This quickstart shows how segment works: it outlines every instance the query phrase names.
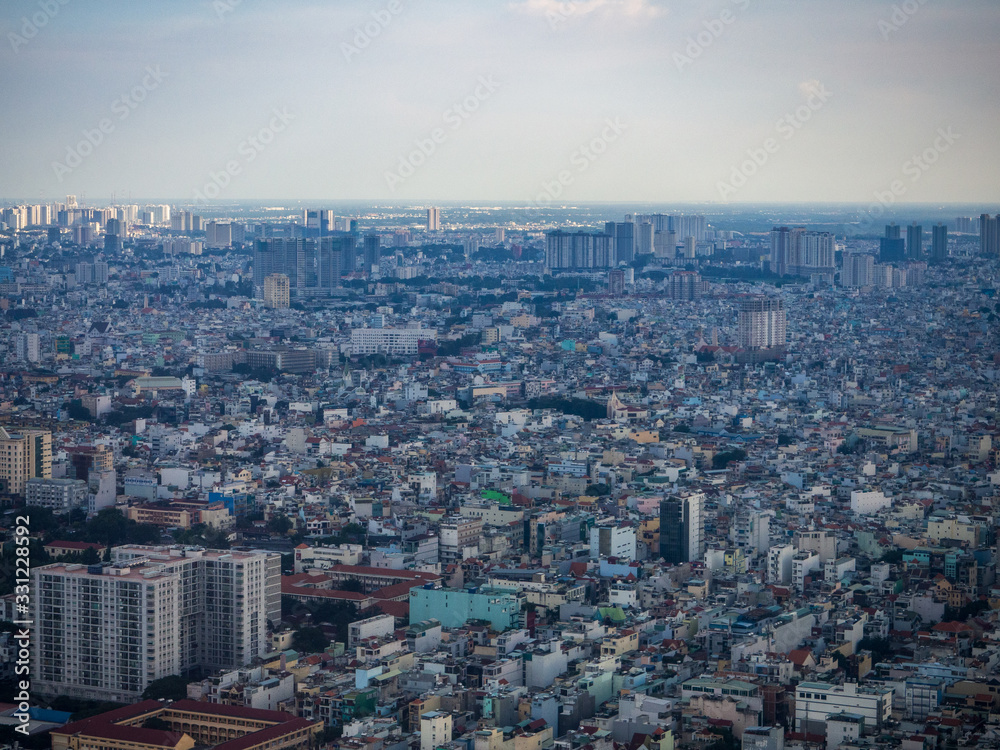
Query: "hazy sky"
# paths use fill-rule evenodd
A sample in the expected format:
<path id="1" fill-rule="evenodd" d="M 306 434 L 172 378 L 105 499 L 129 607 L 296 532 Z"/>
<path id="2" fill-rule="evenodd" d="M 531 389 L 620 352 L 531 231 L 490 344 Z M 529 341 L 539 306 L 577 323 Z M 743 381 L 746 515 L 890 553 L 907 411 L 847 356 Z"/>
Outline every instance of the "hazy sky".
<path id="1" fill-rule="evenodd" d="M 963 202 L 1000 202 L 1000 4 L 994 0 L 715 0 L 707 3 L 642 0 L 314 0 L 101 0 L 7 0 L 0 8 L 0 133 L 0 199 L 55 200 L 74 192 L 95 203 L 130 194 L 133 199 L 310 199 L 554 201 L 850 201 Z"/>

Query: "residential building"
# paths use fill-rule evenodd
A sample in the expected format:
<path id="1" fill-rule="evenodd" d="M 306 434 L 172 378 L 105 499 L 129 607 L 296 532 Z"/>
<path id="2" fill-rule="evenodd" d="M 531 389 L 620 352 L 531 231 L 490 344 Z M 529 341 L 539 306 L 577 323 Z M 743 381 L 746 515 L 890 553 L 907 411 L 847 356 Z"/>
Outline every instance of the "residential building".
<path id="1" fill-rule="evenodd" d="M 18 432 L 10 431 L 0 426 L 0 493 L 16 495 L 24 495 L 27 481 L 33 478 L 51 478 L 52 453 L 50 432 L 39 430 L 22 430 Z"/>
<path id="2" fill-rule="evenodd" d="M 179 547 L 122 546 L 112 549 L 112 562 L 93 566 L 53 564 L 32 569 L 34 621 L 42 624 L 36 632 L 32 661 L 33 686 L 40 694 L 134 703 L 153 680 L 199 668 L 213 670 L 239 667 L 269 651 L 267 621 L 280 621 L 280 555 L 256 551 L 219 551 Z"/>

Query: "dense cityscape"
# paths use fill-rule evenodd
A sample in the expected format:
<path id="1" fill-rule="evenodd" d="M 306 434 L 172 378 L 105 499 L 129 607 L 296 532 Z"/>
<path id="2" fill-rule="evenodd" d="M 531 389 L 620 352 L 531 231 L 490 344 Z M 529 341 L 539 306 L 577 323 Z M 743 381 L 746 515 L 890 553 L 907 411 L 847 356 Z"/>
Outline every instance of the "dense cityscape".
<path id="1" fill-rule="evenodd" d="M 354 209 L 115 204 L 94 208 L 69 195 L 60 204 L 10 205 L 0 212 L 0 486 L 6 509 L 0 674 L 11 695 L 2 728 L 23 747 L 143 749 L 331 747 L 349 750 L 671 750 L 675 748 L 1000 747 L 1000 587 L 997 556 L 999 216 L 920 207 L 876 227 L 847 210 L 767 207 L 724 211 L 619 206 L 376 206 Z"/>
<path id="2" fill-rule="evenodd" d="M 1000 750 L 1000 3 L 995 0 L 698 0 L 169 0 L 4 0 L 0 11 L 0 471 L 0 750 Z"/>

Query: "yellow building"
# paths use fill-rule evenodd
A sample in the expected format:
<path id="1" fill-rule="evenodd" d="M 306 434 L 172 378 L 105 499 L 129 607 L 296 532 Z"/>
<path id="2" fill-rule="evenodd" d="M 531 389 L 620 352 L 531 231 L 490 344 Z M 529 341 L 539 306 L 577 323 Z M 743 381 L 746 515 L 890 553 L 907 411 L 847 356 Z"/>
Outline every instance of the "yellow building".
<path id="1" fill-rule="evenodd" d="M 619 633 L 610 635 L 605 638 L 601 645 L 601 652 L 602 656 L 620 656 L 627 653 L 638 650 L 639 642 L 638 632 L 631 630 L 623 630 Z"/>
<path id="2" fill-rule="evenodd" d="M 215 750 L 276 750 L 314 748 L 323 723 L 296 717 L 288 713 L 222 705 L 190 700 L 181 700 L 170 703 L 149 700 L 68 724 L 51 732 L 52 750 L 190 750 L 197 745 L 213 746 Z M 154 729 L 143 726 L 152 718 L 167 729 Z"/>
<path id="3" fill-rule="evenodd" d="M 24 495 L 27 480 L 37 477 L 51 478 L 51 432 L 39 430 L 22 430 L 16 433 L 7 431 L 0 426 L 0 493 L 19 495 Z"/>

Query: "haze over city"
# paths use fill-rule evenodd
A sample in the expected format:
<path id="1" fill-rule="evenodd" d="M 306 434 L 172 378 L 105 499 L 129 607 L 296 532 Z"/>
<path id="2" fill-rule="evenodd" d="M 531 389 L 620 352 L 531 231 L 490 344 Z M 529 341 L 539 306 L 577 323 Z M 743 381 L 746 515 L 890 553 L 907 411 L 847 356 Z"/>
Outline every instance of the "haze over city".
<path id="1" fill-rule="evenodd" d="M 995 137 L 1000 101 L 996 61 L 1000 55 L 1000 6 L 993 2 L 725 2 L 671 3 L 652 0 L 518 0 L 474 2 L 272 2 L 185 0 L 148 7 L 137 3 L 16 0 L 3 6 L 0 92 L 11 104 L 0 116 L 5 141 L 0 196 L 37 201 L 74 193 L 99 202 L 130 195 L 137 199 L 192 200 L 232 161 L 240 171 L 217 192 L 216 199 L 496 200 L 526 202 L 554 192 L 558 201 L 868 202 L 899 179 L 908 202 L 999 202 L 1000 145 Z M 767 157 L 742 184 L 734 185 L 734 172 L 755 153 Z M 87 137 L 106 121 L 107 130 L 88 156 Z"/>

